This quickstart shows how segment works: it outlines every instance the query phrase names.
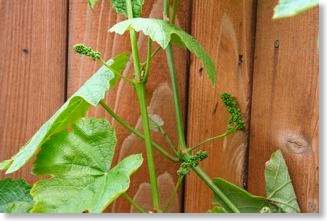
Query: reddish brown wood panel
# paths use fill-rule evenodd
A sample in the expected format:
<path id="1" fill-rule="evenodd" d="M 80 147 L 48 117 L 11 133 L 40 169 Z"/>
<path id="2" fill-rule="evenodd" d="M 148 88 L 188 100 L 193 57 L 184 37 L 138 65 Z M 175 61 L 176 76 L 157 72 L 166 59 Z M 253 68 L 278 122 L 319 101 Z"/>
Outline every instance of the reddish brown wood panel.
<path id="1" fill-rule="evenodd" d="M 217 85 L 213 88 L 204 72 L 202 64 L 192 56 L 189 91 L 188 120 L 188 144 L 191 146 L 196 144 L 205 139 L 225 132 L 227 124 L 228 115 L 222 103 L 219 98 L 220 93 L 224 92 L 228 92 L 237 98 L 246 122 L 248 121 L 250 100 L 252 65 L 255 17 L 255 1 L 224 0 L 220 1 L 212 0 L 193 0 L 192 34 L 204 45 L 216 64 L 218 73 L 217 77 L 218 81 Z M 221 140 L 217 140 L 205 145 L 201 149 L 208 151 L 210 157 L 201 163 L 201 164 L 211 177 L 219 176 L 236 183 L 242 186 L 245 182 L 246 168 L 247 146 L 248 135 L 247 130 L 227 137 Z M 208 187 L 200 181 L 196 175 L 192 174 L 187 178 L 185 197 L 185 212 L 206 212 L 211 206 L 212 193 Z"/>
<path id="2" fill-rule="evenodd" d="M 100 66 L 91 60 L 72 53 L 72 46 L 76 43 L 84 43 L 101 52 L 106 60 L 107 59 L 123 51 L 131 52 L 130 46 L 129 35 L 119 36 L 106 32 L 114 24 L 125 19 L 121 16 L 118 16 L 111 8 L 110 1 L 99 1 L 94 10 L 89 9 L 85 0 L 75 0 L 70 2 L 69 27 L 69 60 L 68 93 L 70 95 Z M 148 109 L 150 113 L 159 114 L 163 119 L 165 123 L 164 127 L 174 142 L 177 140 L 172 95 L 166 62 L 165 54 L 161 51 L 154 61 L 147 88 L 147 97 L 149 105 Z M 115 110 L 118 114 L 136 128 L 140 129 L 138 104 L 133 90 L 128 83 L 122 81 L 109 91 L 106 101 L 110 107 Z M 174 186 L 176 179 L 176 171 L 178 167 L 155 152 L 156 169 L 163 205 Z M 145 156 L 143 141 L 130 134 L 127 130 L 108 117 L 117 130 L 118 138 L 117 151 L 116 158 L 121 159 L 126 156 L 133 153 L 141 153 Z M 150 210 L 151 199 L 149 193 L 148 174 L 146 166 L 146 162 L 144 162 L 140 170 L 134 175 L 131 181 L 132 185 L 128 192 L 141 205 Z M 188 54 L 183 50 L 179 49 L 174 52 L 176 53 L 178 74 L 183 102 L 183 109 L 185 109 Z M 163 0 L 151 0 L 147 1 L 143 10 L 143 17 L 162 17 L 163 5 Z M 177 19 L 177 23 L 186 30 L 188 26 L 190 19 L 190 11 L 191 1 L 180 1 L 180 8 Z M 133 211 L 126 199 L 120 198 L 108 211 L 117 212 L 126 212 Z M 143 62 L 146 54 L 146 38 L 141 34 L 138 43 L 141 50 L 140 54 Z M 181 212 L 182 198 L 180 193 L 170 212 Z M 101 108 L 96 108 L 90 112 L 91 115 L 98 116 L 107 116 Z M 128 77 L 132 77 L 133 69 L 133 65 L 130 63 L 123 74 Z M 153 134 L 154 139 L 166 146 L 164 141 L 159 134 Z"/>
<path id="3" fill-rule="evenodd" d="M 277 21 L 272 21 L 273 7 L 277 4 L 277 0 L 258 1 L 258 9 L 256 39 L 255 60 L 253 80 L 253 92 L 252 103 L 249 169 L 249 190 L 257 194 L 265 194 L 264 167 L 272 152 L 278 148 L 281 149 L 288 165 L 300 206 L 303 212 L 319 212 L 319 180 L 318 176 L 319 162 L 319 143 L 318 139 L 319 127 L 319 114 L 318 101 L 319 89 L 318 59 L 319 55 L 317 43 L 319 22 L 319 10 L 316 8 L 298 16 Z"/>
<path id="4" fill-rule="evenodd" d="M 8 158 L 15 154 L 19 149 L 56 110 L 64 101 L 65 89 L 66 37 L 67 0 L 0 0 L 0 72 L 0 148 L 0 161 Z M 36 180 L 30 174 L 30 166 L 27 166 L 10 176 L 22 178 L 23 177 L 30 181 Z M 0 178 L 4 177 L 4 173 L 1 171 Z"/>

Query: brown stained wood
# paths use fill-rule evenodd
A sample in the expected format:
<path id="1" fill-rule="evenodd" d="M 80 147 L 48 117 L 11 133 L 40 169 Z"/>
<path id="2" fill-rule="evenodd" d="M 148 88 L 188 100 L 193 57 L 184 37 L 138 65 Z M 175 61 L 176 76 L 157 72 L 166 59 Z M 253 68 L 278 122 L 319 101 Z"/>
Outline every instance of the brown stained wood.
<path id="1" fill-rule="evenodd" d="M 194 0 L 193 4 L 192 33 L 204 47 L 212 58 L 216 65 L 218 73 L 218 84 L 214 87 L 211 85 L 201 63 L 192 56 L 191 59 L 191 67 L 189 91 L 188 120 L 188 142 L 189 146 L 195 145 L 205 139 L 225 132 L 227 124 L 228 115 L 219 97 L 220 93 L 224 92 L 228 92 L 237 98 L 239 104 L 246 122 L 248 122 L 249 116 L 249 108 L 251 85 L 252 63 L 255 17 L 255 1 L 243 0 L 223 0 L 219 1 L 213 0 Z M 246 170 L 247 144 L 248 135 L 247 130 L 204 145 L 201 149 L 208 151 L 209 155 L 208 159 L 204 160 L 201 164 L 211 177 L 215 177 L 219 176 L 242 186 L 245 181 Z M 194 174 L 190 174 L 186 181 L 185 202 L 185 212 L 204 212 L 211 208 L 212 191 Z"/>
<path id="2" fill-rule="evenodd" d="M 130 45 L 129 35 L 120 36 L 107 32 L 108 28 L 125 18 L 118 16 L 111 8 L 110 1 L 99 1 L 94 10 L 89 9 L 85 0 L 75 0 L 70 2 L 69 25 L 69 60 L 68 93 L 70 95 L 93 73 L 101 66 L 89 59 L 72 53 L 72 46 L 76 43 L 84 43 L 101 52 L 106 60 L 123 51 L 131 52 Z M 161 51 L 154 61 L 147 88 L 147 98 L 149 105 L 149 112 L 157 114 L 161 116 L 165 123 L 164 128 L 176 144 L 176 133 L 175 118 L 165 54 Z M 137 123 L 140 115 L 137 101 L 134 91 L 128 83 L 122 81 L 117 85 L 111 89 L 106 101 L 120 116 L 136 128 L 140 129 L 141 125 Z M 121 159 L 132 153 L 142 153 L 145 158 L 144 144 L 116 122 L 107 117 L 112 123 L 117 130 L 118 139 L 118 143 L 116 147 L 116 163 L 118 158 Z M 149 201 L 149 196 L 145 187 L 149 181 L 145 160 L 142 166 L 133 177 L 131 181 L 132 185 L 128 192 L 133 197 L 138 201 L 142 201 L 141 205 L 145 207 Z M 181 96 L 183 99 L 183 109 L 185 110 L 188 55 L 186 51 L 178 48 L 175 53 Z M 176 182 L 176 171 L 178 167 L 163 157 L 155 150 L 155 159 L 157 176 L 169 177 Z M 143 17 L 162 17 L 163 0 L 147 0 L 143 12 Z M 190 21 L 190 0 L 180 1 L 180 8 L 177 19 L 177 23 L 184 29 L 188 29 L 188 25 Z M 132 208 L 125 199 L 121 198 L 107 211 L 116 212 L 129 212 Z M 141 34 L 139 40 L 140 54 L 143 62 L 146 54 L 146 38 Z M 182 200 L 181 191 L 178 195 L 178 203 L 175 203 L 171 211 L 181 211 Z M 105 112 L 100 108 L 95 108 L 89 114 L 93 116 L 107 116 Z M 160 187 L 162 195 L 167 197 L 167 191 L 172 190 L 164 181 Z M 133 64 L 129 63 L 123 75 L 132 78 L 133 68 Z M 166 146 L 164 140 L 156 132 L 153 137 L 157 141 Z"/>
<path id="3" fill-rule="evenodd" d="M 67 0 L 0 0 L 0 87 L 0 161 L 9 158 L 19 150 L 37 130 L 57 109 L 64 102 L 65 88 L 66 44 L 66 32 Z M 30 182 L 36 180 L 30 174 L 30 163 L 29 166 L 25 167 L 14 174 L 6 177 L 25 178 Z M 0 172 L 0 178 L 5 177 L 4 172 Z"/>
<path id="4" fill-rule="evenodd" d="M 254 67 L 251 127 L 249 169 L 249 190 L 257 194 L 265 194 L 264 170 L 265 162 L 269 159 L 272 152 L 280 147 L 286 160 L 302 212 L 319 212 L 319 179 L 318 175 L 319 169 L 319 109 L 318 105 L 319 83 L 318 60 L 319 54 L 317 44 L 319 21 L 319 12 L 318 8 L 292 18 L 275 21 L 272 20 L 273 8 L 278 1 L 258 1 L 258 8 L 255 61 Z"/>

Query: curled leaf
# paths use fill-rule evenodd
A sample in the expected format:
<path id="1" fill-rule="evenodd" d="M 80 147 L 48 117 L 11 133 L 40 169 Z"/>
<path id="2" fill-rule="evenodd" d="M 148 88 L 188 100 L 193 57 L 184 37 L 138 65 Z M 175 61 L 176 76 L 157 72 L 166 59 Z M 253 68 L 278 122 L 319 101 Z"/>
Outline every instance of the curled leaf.
<path id="1" fill-rule="evenodd" d="M 128 54 L 124 53 L 108 61 L 108 65 L 114 70 L 110 70 L 106 67 L 102 67 L 76 91 L 54 115 L 45 123 L 41 127 L 26 144 L 22 147 L 18 153 L 13 156 L 10 160 L 6 160 L 0 163 L 0 169 L 7 170 L 6 173 L 12 173 L 18 170 L 30 160 L 44 142 L 53 135 L 68 128 L 75 121 L 84 116 L 86 112 L 91 106 L 95 106 L 104 98 L 106 93 L 115 80 L 115 71 L 121 71 L 122 67 L 125 67 L 128 60 Z"/>
<path id="2" fill-rule="evenodd" d="M 175 43 L 180 46 L 180 45 L 185 47 L 197 57 L 201 60 L 203 64 L 207 74 L 213 85 L 216 83 L 216 70 L 215 66 L 213 62 L 202 46 L 190 35 L 177 27 L 165 21 L 160 19 L 146 18 L 135 18 L 133 19 L 125 20 L 113 26 L 109 31 L 114 32 L 118 34 L 122 34 L 131 28 L 138 32 L 141 31 L 146 35 L 150 37 L 153 41 L 157 42 L 162 48 L 166 48 L 170 42 Z"/>
<path id="3" fill-rule="evenodd" d="M 278 150 L 272 154 L 271 158 L 266 164 L 265 173 L 266 189 L 267 199 L 271 202 L 276 205 L 284 211 L 282 212 L 291 213 L 296 213 L 301 211 L 298 204 L 293 186 L 289 175 L 287 166 L 285 161 L 280 150 Z"/>

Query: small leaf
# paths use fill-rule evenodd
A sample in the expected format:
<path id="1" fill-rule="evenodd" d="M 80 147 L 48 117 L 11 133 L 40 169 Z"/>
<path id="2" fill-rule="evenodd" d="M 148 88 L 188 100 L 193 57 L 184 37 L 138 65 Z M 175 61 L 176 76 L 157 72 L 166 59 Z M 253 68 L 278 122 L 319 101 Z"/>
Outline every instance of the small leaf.
<path id="1" fill-rule="evenodd" d="M 126 0 L 112 0 L 112 4 L 114 9 L 115 9 L 118 14 L 121 14 L 127 17 L 128 17 L 127 13 Z M 141 13 L 142 13 L 142 9 L 144 2 L 144 0 L 131 0 L 133 12 L 133 17 L 140 17 Z"/>
<path id="2" fill-rule="evenodd" d="M 279 207 L 283 210 L 283 212 L 289 213 L 293 213 L 300 212 L 300 209 L 296 197 L 293 186 L 292 185 L 287 166 L 280 150 L 278 150 L 272 154 L 271 158 L 266 164 L 265 172 L 266 188 L 267 199 Z"/>
<path id="3" fill-rule="evenodd" d="M 221 178 L 218 178 L 214 180 L 214 182 L 221 190 L 232 203 L 243 213 L 259 213 L 263 207 L 269 207 L 269 203 L 268 202 L 264 197 L 258 196 L 253 195 L 248 192 L 242 188 L 227 181 Z M 232 212 L 229 207 L 225 203 L 218 195 L 214 195 L 213 203 L 214 205 L 218 205 L 222 207 L 228 212 Z"/>
<path id="4" fill-rule="evenodd" d="M 227 213 L 225 209 L 221 207 L 216 206 L 211 209 L 206 212 L 208 213 Z"/>
<path id="5" fill-rule="evenodd" d="M 278 5 L 274 8 L 274 12 L 273 19 L 278 19 L 293 16 L 297 15 L 310 9 L 318 5 L 319 5 L 319 0 L 279 0 L 279 1 Z"/>
<path id="6" fill-rule="evenodd" d="M 109 65 L 115 68 L 115 70 L 110 70 L 103 66 L 87 81 L 84 84 L 48 121 L 41 126 L 41 127 L 27 143 L 22 147 L 20 151 L 9 160 L 6 160 L 0 163 L 0 169 L 7 169 L 6 173 L 12 173 L 16 171 L 29 161 L 43 143 L 54 134 L 66 129 L 74 122 L 85 115 L 86 111 L 92 106 L 96 106 L 105 96 L 106 91 L 108 90 L 113 83 L 115 76 L 114 72 L 126 65 L 128 59 L 126 53 L 124 53 L 108 61 Z"/>
<path id="7" fill-rule="evenodd" d="M 149 114 L 149 125 L 151 130 L 156 132 L 160 131 L 160 128 L 164 125 L 164 121 L 163 120 L 159 115 L 155 114 Z"/>
<path id="8" fill-rule="evenodd" d="M 29 192 L 30 192 L 31 187 L 24 180 L 20 180 L 4 179 L 5 180 L 0 180 L 0 213 L 28 213 L 29 211 L 32 207 L 33 201 L 31 196 Z"/>
<path id="9" fill-rule="evenodd" d="M 84 212 L 95 213 L 100 213 L 114 200 L 129 188 L 130 176 L 141 166 L 143 159 L 140 154 L 132 155 L 127 157 L 118 163 L 114 168 L 110 169 L 115 150 L 116 140 L 115 130 L 104 119 L 82 118 L 73 124 L 73 132 L 64 131 L 55 135 L 43 145 L 33 166 L 33 173 L 38 176 L 51 176 L 51 178 L 39 181 L 33 186 L 31 193 L 35 201 L 35 203 L 31 211 L 37 213 L 80 213 Z"/>
<path id="10" fill-rule="evenodd" d="M 138 32 L 141 31 L 146 35 L 156 42 L 164 49 L 167 47 L 170 42 L 178 43 L 178 45 L 182 45 L 189 49 L 189 51 L 195 54 L 202 62 L 210 80 L 211 80 L 212 84 L 216 84 L 216 69 L 214 63 L 208 55 L 203 48 L 192 36 L 173 25 L 165 21 L 160 19 L 144 18 L 135 18 L 133 19 L 125 20 L 113 26 L 109 31 L 114 32 L 121 35 L 122 34 L 131 28 Z"/>
<path id="11" fill-rule="evenodd" d="M 90 7 L 93 9 L 98 1 L 99 0 L 87 0 Z"/>

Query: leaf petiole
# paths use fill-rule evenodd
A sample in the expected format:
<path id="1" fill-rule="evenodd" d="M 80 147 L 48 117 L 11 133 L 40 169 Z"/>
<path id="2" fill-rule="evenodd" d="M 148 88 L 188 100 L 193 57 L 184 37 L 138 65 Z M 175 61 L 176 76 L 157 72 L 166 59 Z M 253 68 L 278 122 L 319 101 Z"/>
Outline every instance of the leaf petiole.
<path id="1" fill-rule="evenodd" d="M 230 132 L 226 131 L 225 133 L 209 138 L 191 147 L 187 150 L 189 153 L 196 149 L 197 148 L 207 143 L 215 140 L 218 139 L 225 137 L 231 134 Z"/>
<path id="2" fill-rule="evenodd" d="M 169 209 L 173 202 L 177 194 L 177 192 L 179 188 L 182 183 L 184 176 L 180 177 L 179 176 L 176 184 L 169 198 L 168 197 L 168 201 L 166 205 L 163 210 L 163 212 L 165 212 Z"/>
<path id="3" fill-rule="evenodd" d="M 102 59 L 104 58 L 100 57 L 99 60 L 101 63 L 103 65 L 109 69 L 109 70 L 113 71 L 115 75 L 116 75 L 120 78 L 121 78 L 126 81 L 132 85 L 136 84 L 130 79 L 124 76 L 117 72 L 118 71 L 112 70 L 112 68 Z"/>
<path id="4" fill-rule="evenodd" d="M 99 103 L 104 110 L 115 119 L 119 123 L 129 131 L 134 134 L 138 137 L 142 139 L 144 139 L 144 135 L 142 133 L 135 129 L 126 122 L 119 116 L 102 100 Z M 176 163 L 176 162 L 180 161 L 175 157 L 168 153 L 163 147 L 156 143 L 157 142 L 152 141 L 152 144 L 154 147 L 156 149 L 168 159 Z"/>
<path id="5" fill-rule="evenodd" d="M 126 192 L 122 194 L 127 201 L 140 213 L 146 213 L 146 211 L 139 205 L 138 205 Z"/>

